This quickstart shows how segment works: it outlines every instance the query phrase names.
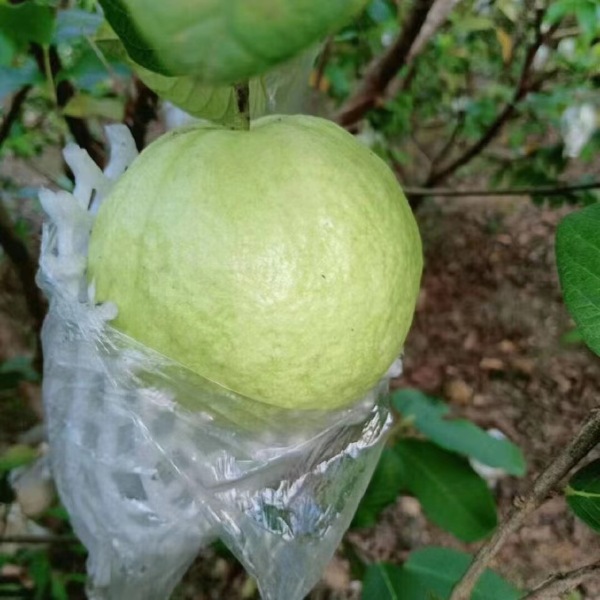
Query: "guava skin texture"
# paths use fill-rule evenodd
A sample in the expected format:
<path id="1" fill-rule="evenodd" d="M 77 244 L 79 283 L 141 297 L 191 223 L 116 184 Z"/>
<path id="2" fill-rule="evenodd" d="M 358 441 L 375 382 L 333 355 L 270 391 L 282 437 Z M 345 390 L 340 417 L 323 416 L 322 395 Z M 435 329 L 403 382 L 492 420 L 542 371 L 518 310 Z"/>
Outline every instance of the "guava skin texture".
<path id="1" fill-rule="evenodd" d="M 230 84 L 261 74 L 273 66 L 290 58 L 345 24 L 365 6 L 367 0 L 110 0 L 100 0 L 107 19 L 122 40 L 131 58 L 143 67 L 164 75 L 195 75 L 209 83 Z"/>
<path id="2" fill-rule="evenodd" d="M 252 122 L 250 131 L 231 130 L 212 125 L 199 125 L 170 132 L 146 148 L 118 181 L 98 212 L 90 240 L 88 274 L 96 289 L 96 302 L 112 301 L 119 307 L 114 327 L 213 382 L 253 400 L 285 408 L 326 410 L 346 406 L 361 398 L 380 379 L 401 350 L 412 320 L 422 269 L 421 243 L 414 217 L 393 173 L 381 159 L 333 122 L 310 116 L 269 116 Z"/>

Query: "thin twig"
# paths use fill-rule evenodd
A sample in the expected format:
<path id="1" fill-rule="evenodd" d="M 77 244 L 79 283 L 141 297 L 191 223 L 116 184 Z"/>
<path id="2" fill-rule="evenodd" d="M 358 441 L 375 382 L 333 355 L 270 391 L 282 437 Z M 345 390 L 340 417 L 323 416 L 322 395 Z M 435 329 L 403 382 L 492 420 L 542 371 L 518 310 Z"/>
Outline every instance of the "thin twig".
<path id="1" fill-rule="evenodd" d="M 408 62 L 418 55 L 446 21 L 451 13 L 456 7 L 461 0 L 436 0 L 428 14 L 425 22 L 421 28 L 417 37 L 410 50 L 408 57 Z"/>
<path id="2" fill-rule="evenodd" d="M 555 574 L 537 587 L 524 597 L 523 600 L 550 600 L 559 598 L 564 594 L 573 590 L 578 586 L 595 577 L 600 578 L 600 561 L 569 572 Z"/>
<path id="3" fill-rule="evenodd" d="M 4 118 L 0 124 L 0 147 L 10 134 L 12 126 L 20 114 L 22 107 L 31 88 L 31 85 L 26 85 L 14 94 L 9 108 Z"/>
<path id="4" fill-rule="evenodd" d="M 238 113 L 235 122 L 231 125 L 237 129 L 248 130 L 250 127 L 250 95 L 249 82 L 245 81 L 234 86 Z"/>
<path id="5" fill-rule="evenodd" d="M 66 535 L 8 535 L 6 536 L 0 536 L 0 545 L 3 544 L 69 544 L 80 543 L 78 539 L 74 536 Z"/>
<path id="6" fill-rule="evenodd" d="M 549 495 L 563 479 L 600 441 L 600 409 L 596 409 L 591 412 L 578 433 L 565 449 L 561 451 L 544 471 L 540 474 L 527 494 L 518 501 L 489 541 L 485 543 L 475 556 L 473 561 L 461 580 L 454 588 L 449 600 L 470 600 L 473 588 L 491 561 L 509 537 L 513 533 L 521 526 L 528 516 L 546 501 Z"/>
<path id="7" fill-rule="evenodd" d="M 39 335 L 47 309 L 47 304 L 35 280 L 37 269 L 37 263 L 31 255 L 26 245 L 15 233 L 14 225 L 4 205 L 0 201 L 0 245 L 13 265 L 19 278 L 28 310 L 33 320 L 33 327 L 36 334 L 36 355 L 34 361 L 34 367 L 41 372 L 42 358 L 42 349 Z"/>
<path id="8" fill-rule="evenodd" d="M 479 189 L 459 190 L 447 188 L 434 188 L 404 187 L 404 192 L 408 195 L 414 197 L 427 197 L 431 196 L 446 197 L 455 197 L 478 196 L 486 197 L 493 196 L 554 196 L 573 193 L 573 192 L 597 189 L 600 189 L 600 180 L 583 184 L 550 186 L 528 187 L 509 188 L 499 189 Z"/>
<path id="9" fill-rule="evenodd" d="M 433 158 L 432 163 L 432 170 L 435 170 L 435 168 L 440 161 L 443 161 L 453 147 L 465 123 L 466 117 L 466 113 L 462 111 L 458 114 L 456 122 L 450 136 L 446 142 L 436 154 Z"/>
<path id="10" fill-rule="evenodd" d="M 347 100 L 334 119 L 337 123 L 347 128 L 351 126 L 362 119 L 368 110 L 376 106 L 385 93 L 388 86 L 397 74 L 406 64 L 412 46 L 420 32 L 429 11 L 435 0 L 416 0 L 410 13 L 406 16 L 405 24 L 398 37 L 385 53 L 374 60 L 368 68 L 357 91 Z"/>
<path id="11" fill-rule="evenodd" d="M 145 147 L 146 135 L 149 123 L 157 118 L 158 97 L 156 93 L 145 85 L 139 78 L 135 77 L 133 82 L 133 86 L 135 91 L 133 95 L 126 104 L 124 122 L 129 127 L 139 152 Z"/>
<path id="12" fill-rule="evenodd" d="M 314 71 L 313 86 L 317 91 L 321 90 L 326 68 L 332 54 L 334 40 L 333 36 L 329 36 L 326 40 L 321 52 L 320 52 Z"/>

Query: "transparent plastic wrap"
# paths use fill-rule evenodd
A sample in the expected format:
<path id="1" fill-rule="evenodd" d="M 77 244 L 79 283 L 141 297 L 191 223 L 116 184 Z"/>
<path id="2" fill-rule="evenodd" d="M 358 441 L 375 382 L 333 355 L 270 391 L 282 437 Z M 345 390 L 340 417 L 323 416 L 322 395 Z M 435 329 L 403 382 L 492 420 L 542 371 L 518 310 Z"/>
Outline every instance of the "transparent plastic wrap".
<path id="1" fill-rule="evenodd" d="M 293 411 L 272 407 L 239 396 L 199 376 L 116 331 L 109 325 L 118 308 L 110 304 L 96 305 L 85 275 L 87 245 L 95 211 L 115 180 L 137 155 L 127 128 L 112 125 L 107 131 L 112 147 L 111 161 L 103 174 L 77 146 L 68 146 L 64 155 L 76 178 L 74 193 L 41 191 L 40 199 L 49 219 L 44 228 L 39 281 L 50 300 L 49 314 L 43 327 L 44 366 L 44 396 L 53 472 L 60 496 L 70 515 L 74 529 L 88 550 L 89 598 L 117 600 L 166 600 L 202 547 L 220 538 L 256 579 L 264 600 L 301 600 L 316 583 L 351 520 L 377 463 L 391 418 L 382 398 L 387 390 L 387 378 L 352 408 L 335 411 Z M 388 375 L 398 374 L 398 360 Z"/>

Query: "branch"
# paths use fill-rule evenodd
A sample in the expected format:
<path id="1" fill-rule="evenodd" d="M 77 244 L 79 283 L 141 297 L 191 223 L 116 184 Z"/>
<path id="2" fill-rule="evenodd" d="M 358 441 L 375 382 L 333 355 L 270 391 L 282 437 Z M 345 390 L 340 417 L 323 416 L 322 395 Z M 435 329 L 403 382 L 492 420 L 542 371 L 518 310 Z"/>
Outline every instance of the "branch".
<path id="1" fill-rule="evenodd" d="M 548 496 L 568 473 L 600 442 L 600 409 L 595 409 L 590 414 L 574 439 L 561 451 L 544 471 L 538 477 L 525 497 L 520 498 L 491 538 L 484 545 L 475 556 L 473 561 L 461 580 L 454 588 L 449 600 L 469 600 L 473 589 L 490 562 L 498 552 L 509 536 L 521 526 L 529 515 L 545 502 Z"/>
<path id="2" fill-rule="evenodd" d="M 600 561 L 569 572 L 556 574 L 537 587 L 524 597 L 523 600 L 549 600 L 560 597 L 565 593 L 570 592 L 578 586 L 595 577 L 600 577 Z"/>
<path id="3" fill-rule="evenodd" d="M 449 138 L 432 160 L 432 170 L 435 170 L 435 166 L 441 161 L 443 160 L 453 147 L 465 123 L 466 113 L 462 110 L 458 116 L 454 127 Z"/>
<path id="4" fill-rule="evenodd" d="M 232 128 L 243 130 L 248 130 L 250 127 L 250 93 L 249 82 L 245 81 L 234 86 L 236 103 L 238 112 L 235 119 L 232 123 Z"/>
<path id="5" fill-rule="evenodd" d="M 421 52 L 424 47 L 435 34 L 448 18 L 448 17 L 461 0 L 436 0 L 431 9 L 427 15 L 426 20 L 409 52 L 408 63 Z"/>
<path id="6" fill-rule="evenodd" d="M 331 57 L 333 48 L 333 36 L 328 36 L 324 45 L 314 69 L 314 80 L 311 87 L 320 92 L 327 65 Z"/>
<path id="7" fill-rule="evenodd" d="M 125 115 L 124 122 L 129 127 L 135 142 L 138 152 L 144 148 L 146 135 L 149 123 L 157 118 L 158 97 L 156 93 L 145 85 L 139 78 L 135 77 L 134 82 L 135 94 L 128 101 L 125 108 Z"/>
<path id="8" fill-rule="evenodd" d="M 0 545 L 3 544 L 68 544 L 79 543 L 79 540 L 75 536 L 65 535 L 8 535 L 6 536 L 0 536 Z"/>
<path id="9" fill-rule="evenodd" d="M 85 120 L 79 118 L 68 116 L 64 116 L 65 122 L 77 145 L 86 150 L 91 158 L 102 168 L 106 160 L 105 151 L 101 143 L 97 141 L 91 133 Z M 56 86 L 56 95 L 57 105 L 59 109 L 63 109 L 71 98 L 75 95 L 76 91 L 72 83 L 65 79 L 61 79 Z M 53 45 L 47 50 L 51 77 L 55 82 L 62 69 L 62 67 L 58 53 Z M 31 44 L 31 51 L 35 59 L 41 73 L 46 73 L 44 49 L 39 44 Z"/>
<path id="10" fill-rule="evenodd" d="M 40 333 L 47 308 L 46 302 L 36 283 L 37 262 L 32 257 L 25 243 L 16 235 L 12 221 L 3 204 L 0 202 L 0 245 L 13 265 L 20 281 L 27 308 L 33 320 L 33 325 L 36 336 L 36 348 L 34 360 L 34 366 L 40 373 L 42 366 L 42 350 Z"/>
<path id="11" fill-rule="evenodd" d="M 432 171 L 425 182 L 423 187 L 430 187 L 440 183 L 479 154 L 492 142 L 504 126 L 515 114 L 517 105 L 529 92 L 534 91 L 541 85 L 542 80 L 538 79 L 535 83 L 530 82 L 531 71 L 535 55 L 547 38 L 551 36 L 558 27 L 558 22 L 546 32 L 542 34 L 541 27 L 544 11 L 538 9 L 536 20 L 536 38 L 527 51 L 517 86 L 511 100 L 502 110 L 477 142 L 465 150 L 465 152 L 449 164 L 438 171 Z"/>
<path id="12" fill-rule="evenodd" d="M 435 0 L 416 0 L 412 9 L 406 19 L 405 24 L 397 39 L 384 54 L 374 60 L 368 68 L 358 89 L 344 104 L 334 119 L 340 125 L 348 128 L 363 118 L 367 111 L 375 107 L 398 72 L 407 64 L 410 51 L 424 23 L 428 13 Z"/>
<path id="13" fill-rule="evenodd" d="M 19 116 L 22 107 L 31 87 L 30 85 L 24 85 L 19 91 L 14 94 L 9 108 L 0 126 L 0 146 L 2 145 L 10 133 L 13 124 Z"/>
<path id="14" fill-rule="evenodd" d="M 555 196 L 580 191 L 600 189 L 600 180 L 583 184 L 550 186 L 529 187 L 498 189 L 481 189 L 459 190 L 447 188 L 430 188 L 408 187 L 403 188 L 407 196 L 416 197 L 426 197 L 430 196 L 449 197 L 484 196 L 522 196 L 527 195 L 534 196 L 538 195 L 549 196 Z"/>

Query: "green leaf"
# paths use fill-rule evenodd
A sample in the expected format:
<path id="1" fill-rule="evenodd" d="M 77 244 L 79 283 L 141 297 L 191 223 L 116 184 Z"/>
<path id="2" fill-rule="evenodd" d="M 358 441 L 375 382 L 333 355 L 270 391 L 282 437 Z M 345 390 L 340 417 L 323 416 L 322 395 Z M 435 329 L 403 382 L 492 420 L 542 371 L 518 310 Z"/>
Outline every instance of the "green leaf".
<path id="1" fill-rule="evenodd" d="M 32 365 L 32 358 L 28 356 L 16 356 L 6 360 L 0 364 L 0 374 L 16 374 L 21 379 L 34 382 L 39 381 L 39 375 Z"/>
<path id="2" fill-rule="evenodd" d="M 33 448 L 29 446 L 20 444 L 16 444 L 8 448 L 0 457 L 0 475 L 18 467 L 26 465 L 32 462 L 38 455 L 37 451 Z"/>
<path id="3" fill-rule="evenodd" d="M 192 76 L 168 77 L 152 72 L 132 63 L 134 69 L 142 81 L 160 96 L 196 117 L 227 124 L 236 118 L 238 111 L 234 87 L 226 85 L 208 85 L 201 78 Z M 274 105 L 279 113 L 295 113 L 301 111 L 298 102 L 307 86 L 310 71 L 315 57 L 314 50 L 310 50 L 258 77 L 252 78 L 249 83 L 250 89 L 250 114 L 253 119 L 272 111 Z"/>
<path id="4" fill-rule="evenodd" d="M 38 5 L 33 2 L 27 2 L 19 5 L 0 5 L 0 32 L 15 43 L 20 48 L 25 50 L 30 42 L 42 45 L 50 44 L 53 36 L 55 15 L 52 8 Z"/>
<path id="5" fill-rule="evenodd" d="M 122 101 L 117 98 L 99 98 L 86 94 L 80 93 L 71 98 L 63 110 L 63 115 L 85 119 L 93 116 L 100 117 L 115 121 L 122 121 L 124 114 L 124 107 Z"/>
<path id="6" fill-rule="evenodd" d="M 469 554 L 453 549 L 437 547 L 426 547 L 412 553 L 394 580 L 402 591 L 401 600 L 422 600 L 447 599 L 451 592 L 452 588 L 461 578 L 466 571 L 472 559 Z M 513 586 L 488 568 L 479 580 L 471 596 L 471 600 L 516 600 L 521 597 L 521 593 Z"/>
<path id="7" fill-rule="evenodd" d="M 401 568 L 394 565 L 383 563 L 375 563 L 368 567 L 363 583 L 362 600 L 403 600 L 407 599 L 401 583 Z"/>
<path id="8" fill-rule="evenodd" d="M 71 9 L 67 10 L 62 10 L 58 13 L 56 21 L 56 30 L 54 34 L 54 41 L 58 43 L 62 43 L 81 38 L 95 35 L 98 30 L 103 23 L 103 17 L 99 14 L 77 9 Z"/>
<path id="9" fill-rule="evenodd" d="M 43 80 L 33 59 L 28 59 L 22 66 L 17 68 L 13 67 L 0 67 L 0 103 L 8 96 L 14 93 L 24 86 L 40 82 Z"/>
<path id="10" fill-rule="evenodd" d="M 373 0 L 367 8 L 367 13 L 374 23 L 382 23 L 395 18 L 395 11 L 389 3 L 384 0 Z"/>
<path id="11" fill-rule="evenodd" d="M 585 342 L 596 354 L 600 355 L 600 204 L 595 204 L 568 216 L 559 224 L 556 243 L 556 255 L 559 276 L 565 302 Z"/>
<path id="12" fill-rule="evenodd" d="M 404 479 L 403 466 L 403 461 L 396 451 L 386 447 L 382 454 L 366 492 L 363 497 L 353 520 L 352 527 L 369 527 L 374 525 L 383 509 L 395 502 L 403 486 Z"/>
<path id="13" fill-rule="evenodd" d="M 170 74 L 161 61 L 155 50 L 151 47 L 138 30 L 135 21 L 131 15 L 127 3 L 122 0 L 99 0 L 108 21 L 123 42 L 131 58 L 138 64 L 152 72 L 163 74 L 168 76 Z"/>
<path id="14" fill-rule="evenodd" d="M 493 497 L 485 481 L 477 475 L 466 460 L 454 453 L 448 452 L 429 442 L 417 440 L 407 439 L 397 443 L 394 447 L 403 460 L 406 488 L 419 499 L 427 517 L 438 526 L 448 531 L 460 539 L 468 542 L 481 539 L 490 534 L 497 524 L 497 515 Z"/>
<path id="15" fill-rule="evenodd" d="M 0 66 L 9 66 L 12 62 L 15 55 L 16 49 L 12 41 L 4 34 L 0 31 Z"/>
<path id="16" fill-rule="evenodd" d="M 600 533 L 600 459 L 597 459 L 576 472 L 571 479 L 566 490 L 566 499 L 572 511 L 589 526 Z"/>
<path id="17" fill-rule="evenodd" d="M 513 475 L 522 476 L 526 469 L 525 460 L 521 451 L 516 445 L 509 441 L 496 439 L 469 421 L 461 419 L 447 420 L 450 410 L 444 402 L 426 395 L 416 389 L 406 389 L 395 392 L 392 396 L 392 406 L 401 413 L 402 417 L 413 421 L 414 427 L 439 446 L 477 460 L 482 463 L 495 468 L 500 468 Z"/>
<path id="18" fill-rule="evenodd" d="M 598 30 L 598 16 L 596 2 L 583 2 L 576 8 L 576 15 L 578 23 L 587 38 L 592 39 Z"/>

